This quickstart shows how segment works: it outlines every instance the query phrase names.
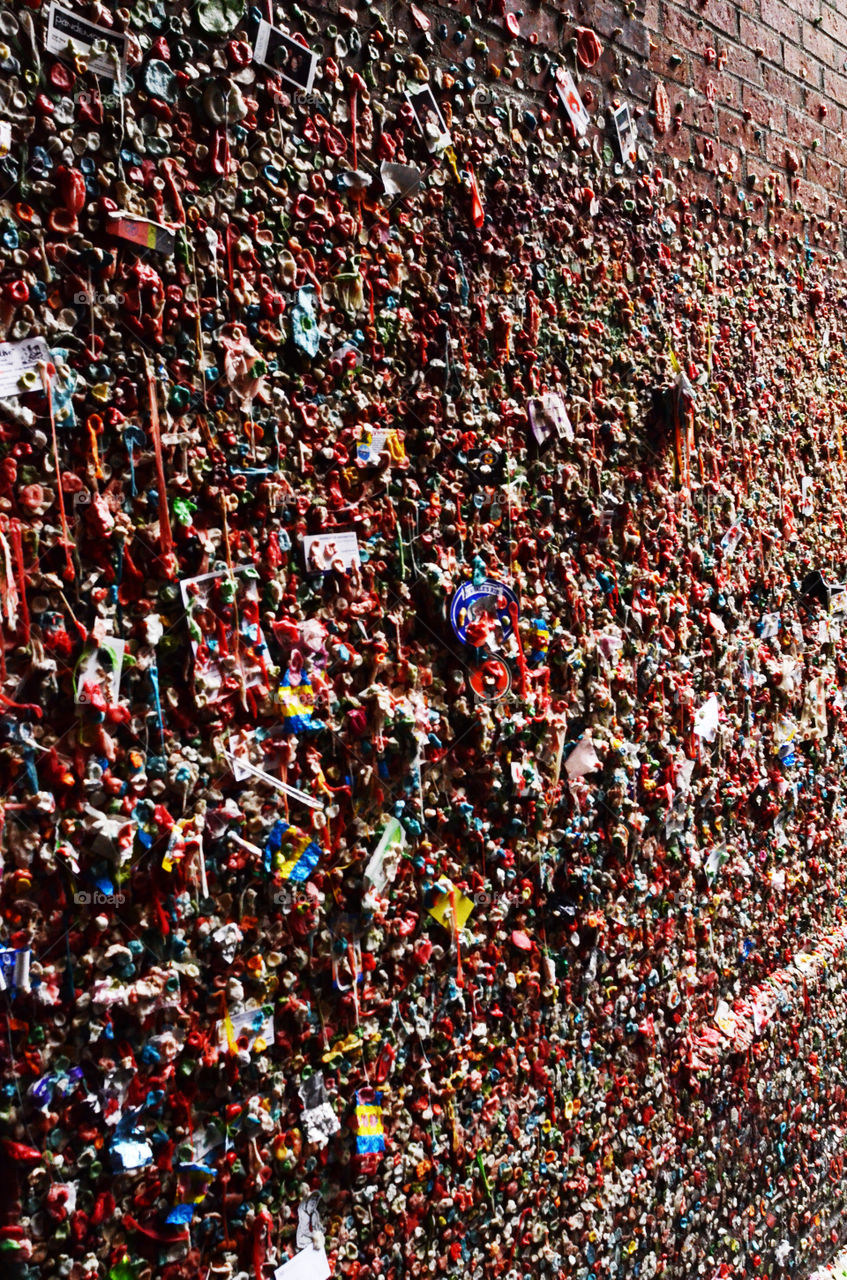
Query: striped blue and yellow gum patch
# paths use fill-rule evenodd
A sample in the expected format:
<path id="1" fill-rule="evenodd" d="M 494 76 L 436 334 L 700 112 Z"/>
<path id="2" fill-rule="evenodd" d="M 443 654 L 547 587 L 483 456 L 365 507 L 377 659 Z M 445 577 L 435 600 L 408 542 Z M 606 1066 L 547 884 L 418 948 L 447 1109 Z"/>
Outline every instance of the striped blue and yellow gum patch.
<path id="1" fill-rule="evenodd" d="M 297 842 L 298 847 L 294 855 L 281 864 L 280 872 L 284 879 L 289 879 L 296 882 L 303 882 L 307 879 L 320 860 L 321 850 L 316 844 L 307 838 Z"/>
<path id="2" fill-rule="evenodd" d="M 373 1092 L 374 1102 L 360 1102 L 357 1094 L 356 1116 L 357 1128 L 357 1151 L 361 1154 L 366 1154 L 382 1152 L 385 1148 L 385 1138 L 382 1120 L 381 1103 L 381 1093 Z"/>
<path id="3" fill-rule="evenodd" d="M 275 698 L 278 712 L 288 728 L 293 732 L 301 731 L 310 727 L 313 719 L 315 694 L 311 682 L 305 681 L 294 687 L 284 682 L 278 686 Z"/>
<path id="4" fill-rule="evenodd" d="M 265 855 L 273 859 L 273 869 L 279 872 L 284 879 L 302 883 L 306 881 L 320 860 L 323 851 L 311 839 L 309 834 L 291 825 L 278 821 L 272 829 L 265 846 Z"/>

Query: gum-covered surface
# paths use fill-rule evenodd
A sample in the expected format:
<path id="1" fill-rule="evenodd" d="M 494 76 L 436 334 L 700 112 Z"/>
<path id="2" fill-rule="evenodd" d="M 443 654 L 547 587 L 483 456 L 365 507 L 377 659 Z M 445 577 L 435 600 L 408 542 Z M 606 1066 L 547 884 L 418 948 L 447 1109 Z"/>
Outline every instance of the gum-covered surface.
<path id="1" fill-rule="evenodd" d="M 693 23 L 686 89 L 642 55 L 627 64 L 632 18 L 431 6 L 315 12 L 203 0 L 192 6 L 7 7 L 0 17 L 0 531 L 2 856 L 0 1234 L 3 1274 L 18 1280 L 266 1280 L 297 1254 L 288 1278 L 744 1277 L 807 1274 L 838 1245 L 847 1126 L 845 955 L 844 291 L 835 225 L 802 205 L 799 168 L 826 160 L 810 135 L 757 182 L 749 158 L 698 143 L 681 116 L 714 108 L 726 59 L 720 40 Z"/>

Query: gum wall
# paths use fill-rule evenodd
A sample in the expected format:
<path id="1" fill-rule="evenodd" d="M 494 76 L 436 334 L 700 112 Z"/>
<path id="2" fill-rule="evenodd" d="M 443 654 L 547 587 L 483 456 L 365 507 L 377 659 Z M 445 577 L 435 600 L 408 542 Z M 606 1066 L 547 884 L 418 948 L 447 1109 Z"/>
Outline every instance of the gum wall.
<path id="1" fill-rule="evenodd" d="M 353 1280 L 805 1277 L 841 1244 L 847 1117 L 847 898 L 845 894 L 845 287 L 843 266 L 847 20 L 829 0 L 553 4 L 504 0 L 305 6 L 220 0 L 75 7 L 11 1 L 0 11 L 0 1010 L 0 1263 L 9 1280 L 263 1280 Z"/>

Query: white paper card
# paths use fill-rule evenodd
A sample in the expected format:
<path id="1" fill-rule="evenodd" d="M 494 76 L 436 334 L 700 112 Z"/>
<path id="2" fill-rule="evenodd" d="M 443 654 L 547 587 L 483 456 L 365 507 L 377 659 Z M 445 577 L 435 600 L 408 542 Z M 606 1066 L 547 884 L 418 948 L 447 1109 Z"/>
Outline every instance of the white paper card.
<path id="1" fill-rule="evenodd" d="M 249 1009 L 230 1015 L 231 1032 L 233 1040 L 237 1042 L 240 1038 L 246 1037 L 248 1051 L 263 1052 L 274 1043 L 275 1035 L 273 1014 L 264 1019 L 258 1030 L 254 1027 L 258 1017 L 261 1013 L 261 1009 Z M 228 1044 L 226 1020 L 222 1019 L 217 1022 L 218 1045 L 223 1049 Z"/>
<path id="2" fill-rule="evenodd" d="M 259 596 L 254 578 L 241 576 L 253 568 L 250 564 L 234 566 L 232 576 L 222 570 L 179 581 L 182 601 L 188 616 L 194 662 L 195 685 L 202 688 L 209 703 L 225 699 L 232 691 L 225 683 L 226 661 L 234 654 L 237 668 L 245 688 L 268 689 L 268 678 L 265 658 L 267 648 L 262 630 L 257 621 Z M 229 591 L 237 601 L 238 633 L 234 627 L 234 617 L 229 608 Z M 223 645 L 216 629 L 220 622 L 225 638 Z"/>
<path id="3" fill-rule="evenodd" d="M 411 108 L 416 122 L 422 133 L 427 150 L 432 155 L 440 154 L 452 145 L 452 136 L 429 84 L 422 84 L 408 87 L 405 92 L 405 97 Z"/>
<path id="4" fill-rule="evenodd" d="M 305 1249 L 276 1269 L 273 1280 L 329 1280 L 331 1273 L 325 1249 L 322 1247 L 317 1249 L 313 1248 Z"/>
<path id="5" fill-rule="evenodd" d="M 14 343 L 0 343 L 0 398 L 20 393 L 22 389 L 19 385 L 22 375 L 36 368 L 39 362 L 50 363 L 50 353 L 46 342 L 41 336 Z"/>
<path id="6" fill-rule="evenodd" d="M 583 738 L 575 746 L 565 761 L 565 769 L 569 778 L 580 777 L 584 776 L 600 767 L 601 762 L 596 753 L 593 743 L 590 738 Z"/>
<path id="7" fill-rule="evenodd" d="M 119 700 L 121 676 L 126 647 L 126 640 L 108 635 L 103 640 L 99 647 L 84 655 L 77 666 L 75 703 L 79 705 L 91 702 L 91 685 L 95 686 L 101 691 L 107 706 L 116 706 Z"/>
<path id="8" fill-rule="evenodd" d="M 365 878 L 381 895 L 395 878 L 401 854 L 406 845 L 406 831 L 395 817 L 389 817 L 377 845 L 365 870 Z"/>
<path id="9" fill-rule="evenodd" d="M 569 71 L 562 71 L 557 79 L 557 90 L 572 124 L 580 136 L 585 136 L 590 122 L 590 117 L 580 95 L 572 75 Z"/>
<path id="10" fill-rule="evenodd" d="M 621 158 L 625 164 L 633 164 L 637 157 L 637 130 L 628 104 L 624 103 L 614 111 L 614 118 Z"/>
<path id="11" fill-rule="evenodd" d="M 711 694 L 705 703 L 695 711 L 693 733 L 705 741 L 710 743 L 714 741 L 718 728 L 720 707 L 716 695 Z"/>
<path id="12" fill-rule="evenodd" d="M 87 56 L 96 41 L 104 42 L 114 53 L 107 51 L 87 59 L 89 71 L 115 80 L 117 72 L 122 80 L 125 68 L 127 41 L 127 35 L 93 23 L 54 3 L 51 5 L 45 44 L 49 52 L 61 57 L 69 57 L 73 52 Z"/>
<path id="13" fill-rule="evenodd" d="M 351 566 L 360 564 L 357 533 L 349 531 L 343 532 L 334 532 L 304 537 L 304 551 L 307 573 L 325 573 L 334 570 L 348 571 Z"/>
<path id="14" fill-rule="evenodd" d="M 390 432 L 386 429 L 374 428 L 364 432 L 363 436 L 357 446 L 357 461 L 363 465 L 378 464 Z"/>

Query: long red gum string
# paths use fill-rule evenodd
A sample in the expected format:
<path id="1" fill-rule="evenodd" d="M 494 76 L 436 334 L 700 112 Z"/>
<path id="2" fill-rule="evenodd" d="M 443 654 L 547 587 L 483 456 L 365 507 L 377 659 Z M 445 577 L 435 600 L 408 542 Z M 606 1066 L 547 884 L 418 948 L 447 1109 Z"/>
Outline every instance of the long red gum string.
<path id="1" fill-rule="evenodd" d="M 149 359 L 145 355 L 145 366 L 149 400 L 150 420 L 150 427 L 154 445 L 158 490 L 158 507 L 160 530 L 160 544 L 164 557 L 169 560 L 172 555 L 174 546 L 170 524 L 163 461 L 156 384 Z"/>
<path id="2" fill-rule="evenodd" d="M 52 378 L 55 373 L 55 367 L 51 364 L 41 365 L 42 382 L 48 403 L 57 491 L 67 576 L 70 580 L 76 575 L 69 548 L 73 545 L 70 535 L 65 508 L 58 448 L 52 390 Z M 29 640 L 29 621 L 24 587 L 23 583 L 21 587 L 22 601 L 22 613 L 26 623 L 27 641 Z M 18 529 L 18 541 L 20 538 L 20 530 Z"/>

